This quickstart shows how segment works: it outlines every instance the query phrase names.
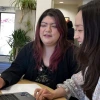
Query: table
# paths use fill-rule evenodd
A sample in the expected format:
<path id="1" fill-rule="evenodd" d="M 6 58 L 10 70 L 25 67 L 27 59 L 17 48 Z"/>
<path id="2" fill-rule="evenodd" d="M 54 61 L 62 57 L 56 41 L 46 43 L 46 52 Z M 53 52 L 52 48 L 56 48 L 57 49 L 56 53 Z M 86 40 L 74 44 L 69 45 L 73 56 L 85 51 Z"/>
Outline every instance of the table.
<path id="1" fill-rule="evenodd" d="M 22 79 L 16 84 L 33 84 L 34 83 L 38 85 L 42 88 L 45 88 L 52 92 L 54 90 L 42 84 L 35 82 L 23 79 Z M 63 98 L 54 99 L 57 100 L 66 100 L 66 98 L 62 97 Z M 1 90 L 0 92 L 1 94 Z"/>

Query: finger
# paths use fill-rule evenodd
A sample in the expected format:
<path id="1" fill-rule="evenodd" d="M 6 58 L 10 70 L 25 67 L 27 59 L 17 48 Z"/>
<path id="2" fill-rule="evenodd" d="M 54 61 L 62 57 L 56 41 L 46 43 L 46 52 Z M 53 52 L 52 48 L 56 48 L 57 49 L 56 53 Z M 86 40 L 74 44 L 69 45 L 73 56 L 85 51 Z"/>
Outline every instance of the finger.
<path id="1" fill-rule="evenodd" d="M 42 91 L 39 97 L 39 100 L 47 100 L 47 98 L 46 98 L 42 95 L 47 94 L 50 92 L 46 89 L 42 89 Z"/>
<path id="2" fill-rule="evenodd" d="M 43 100 L 43 95 L 42 97 L 43 89 L 41 89 L 36 96 L 36 99 L 39 100 Z"/>
<path id="3" fill-rule="evenodd" d="M 42 89 L 38 94 L 38 97 L 36 97 L 40 100 L 46 100 L 45 96 L 44 98 L 43 95 L 45 92 L 46 94 L 46 89 Z"/>
<path id="4" fill-rule="evenodd" d="M 38 89 L 35 89 L 34 93 L 34 97 L 36 97 L 36 96 L 41 89 L 37 88 Z"/>
<path id="5" fill-rule="evenodd" d="M 42 100 L 47 100 L 47 98 L 43 97 Z"/>

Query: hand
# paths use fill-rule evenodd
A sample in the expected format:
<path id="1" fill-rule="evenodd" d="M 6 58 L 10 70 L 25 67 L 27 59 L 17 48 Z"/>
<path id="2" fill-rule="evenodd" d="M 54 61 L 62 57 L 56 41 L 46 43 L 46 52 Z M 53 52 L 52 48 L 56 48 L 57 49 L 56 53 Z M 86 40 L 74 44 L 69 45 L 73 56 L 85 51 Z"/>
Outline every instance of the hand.
<path id="1" fill-rule="evenodd" d="M 50 100 L 54 99 L 53 96 L 54 98 L 53 93 L 52 94 L 49 90 L 45 89 L 38 89 L 40 88 L 36 89 L 34 93 L 34 98 L 35 96 L 36 100 Z"/>
<path id="2" fill-rule="evenodd" d="M 0 77 L 0 88 L 2 88 L 5 84 L 5 80 L 4 82 L 3 78 Z"/>

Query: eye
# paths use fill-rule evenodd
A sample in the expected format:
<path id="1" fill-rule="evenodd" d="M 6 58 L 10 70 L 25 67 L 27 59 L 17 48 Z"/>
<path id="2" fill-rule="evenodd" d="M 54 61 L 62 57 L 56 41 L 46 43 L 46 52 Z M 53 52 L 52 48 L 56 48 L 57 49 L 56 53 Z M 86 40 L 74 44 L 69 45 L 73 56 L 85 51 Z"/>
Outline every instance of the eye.
<path id="1" fill-rule="evenodd" d="M 84 30 L 79 30 L 77 31 L 82 32 Z"/>
<path id="2" fill-rule="evenodd" d="M 76 30 L 76 29 L 73 31 L 77 32 L 75 31 L 81 32 L 84 30 Z"/>
<path id="3" fill-rule="evenodd" d="M 46 27 L 46 24 L 41 24 L 41 27 Z"/>
<path id="4" fill-rule="evenodd" d="M 57 26 L 56 25 L 52 25 L 53 28 L 57 28 Z"/>

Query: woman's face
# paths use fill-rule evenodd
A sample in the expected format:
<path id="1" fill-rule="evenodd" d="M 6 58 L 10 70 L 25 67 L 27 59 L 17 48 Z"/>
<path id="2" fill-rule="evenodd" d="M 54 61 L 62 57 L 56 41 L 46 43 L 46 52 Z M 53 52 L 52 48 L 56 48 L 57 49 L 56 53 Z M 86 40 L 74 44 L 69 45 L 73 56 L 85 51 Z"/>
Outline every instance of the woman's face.
<path id="1" fill-rule="evenodd" d="M 75 30 L 74 39 L 77 39 L 78 43 L 81 44 L 82 44 L 82 43 L 84 39 L 84 29 L 83 24 L 82 11 L 79 11 L 77 15 L 76 14 L 75 23 Z"/>
<path id="2" fill-rule="evenodd" d="M 47 16 L 45 17 L 44 18 L 41 22 L 40 31 L 40 35 L 41 41 L 42 41 L 44 45 L 49 46 L 55 46 L 60 36 L 60 32 L 59 34 L 58 30 L 56 26 L 55 19 L 53 17 Z"/>

